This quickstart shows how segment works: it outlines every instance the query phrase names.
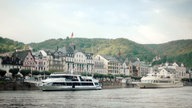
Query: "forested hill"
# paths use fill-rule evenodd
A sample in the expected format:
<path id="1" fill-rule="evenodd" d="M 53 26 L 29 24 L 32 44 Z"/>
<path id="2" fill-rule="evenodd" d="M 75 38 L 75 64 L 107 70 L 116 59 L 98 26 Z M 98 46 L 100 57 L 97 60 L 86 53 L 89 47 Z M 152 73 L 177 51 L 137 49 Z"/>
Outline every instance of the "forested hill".
<path id="1" fill-rule="evenodd" d="M 65 39 L 53 39 L 47 40 L 43 42 L 39 43 L 32 43 L 29 45 L 35 49 L 35 50 L 44 49 L 56 49 L 58 45 L 59 48 L 62 47 L 70 45 L 70 43 L 72 43 L 76 45 L 76 49 L 87 52 L 91 52 L 95 54 L 101 54 L 110 55 L 118 57 L 123 60 L 127 57 L 129 58 L 132 57 L 137 57 L 141 59 L 142 60 L 151 61 L 151 60 L 155 55 L 145 46 L 141 44 L 136 43 L 127 39 L 122 38 L 114 39 L 96 39 L 78 38 L 74 38 L 72 39 L 69 38 Z"/>
<path id="2" fill-rule="evenodd" d="M 141 61 L 142 60 L 146 61 L 150 63 L 155 56 L 160 56 L 163 60 L 156 62 L 153 63 L 167 62 L 165 61 L 176 62 L 182 62 L 186 65 L 192 67 L 192 41 L 191 39 L 187 40 L 181 40 L 173 41 L 162 44 L 140 44 L 127 39 L 122 38 L 112 39 L 102 39 L 98 38 L 94 39 L 82 38 L 69 38 L 63 39 L 59 38 L 61 39 L 52 39 L 39 43 L 32 43 L 28 45 L 32 46 L 35 50 L 44 49 L 56 49 L 58 45 L 59 48 L 70 45 L 70 43 L 72 43 L 76 45 L 76 49 L 87 52 L 92 52 L 95 54 L 103 54 L 110 55 L 118 57 L 122 62 L 125 58 L 129 58 L 128 59 L 139 57 Z"/>
<path id="3" fill-rule="evenodd" d="M 170 56 L 175 56 L 188 53 L 192 52 L 192 40 L 176 40 L 178 41 L 173 41 L 162 44 L 155 44 L 157 45 L 153 44 L 151 44 L 145 45 L 148 47 L 152 50 L 156 52 L 158 54 Z"/>
<path id="4" fill-rule="evenodd" d="M 157 55 L 161 57 L 161 60 L 159 61 L 154 62 L 154 64 L 159 64 L 159 63 L 168 61 L 171 62 L 181 62 L 185 64 L 186 66 L 191 67 L 192 67 L 192 39 L 187 39 L 189 40 L 181 40 L 173 41 L 162 44 L 158 44 L 154 45 L 155 44 L 144 45 L 150 48 L 151 50 L 152 51 L 153 51 L 155 55 Z"/>
<path id="5" fill-rule="evenodd" d="M 16 49 L 22 49 L 24 47 L 24 43 L 19 42 L 6 38 L 4 38 L 0 37 L 0 53 L 8 52 L 13 51 Z"/>
<path id="6" fill-rule="evenodd" d="M 76 45 L 76 49 L 81 51 L 94 53 L 95 54 L 102 54 L 114 56 L 118 57 L 119 59 L 123 61 L 127 58 L 130 60 L 132 58 L 138 58 L 143 61 L 150 62 L 151 62 L 154 57 L 156 56 L 160 56 L 162 60 L 153 63 L 153 64 L 157 64 L 168 61 L 171 62 L 181 62 L 185 65 L 189 67 L 192 67 L 192 39 L 185 40 L 181 40 L 173 41 L 161 44 L 140 44 L 124 38 L 111 39 L 97 38 L 93 39 L 85 38 L 68 38 L 64 39 L 60 38 L 61 39 L 51 39 L 38 43 L 32 43 L 28 44 L 35 50 L 33 51 L 37 51 L 41 49 L 51 49 L 55 50 L 58 46 L 60 48 L 71 44 L 75 44 Z M 25 46 L 23 43 L 12 40 L 5 38 L 0 37 L 0 53 L 6 52 L 13 51 L 16 49 L 21 49 Z"/>

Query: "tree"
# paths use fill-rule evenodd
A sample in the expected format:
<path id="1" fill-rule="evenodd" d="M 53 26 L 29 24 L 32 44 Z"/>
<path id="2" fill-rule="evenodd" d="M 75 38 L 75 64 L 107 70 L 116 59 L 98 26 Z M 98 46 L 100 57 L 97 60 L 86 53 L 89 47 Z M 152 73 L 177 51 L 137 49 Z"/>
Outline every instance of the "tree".
<path id="1" fill-rule="evenodd" d="M 35 75 L 39 75 L 40 73 L 40 72 L 36 70 L 31 72 L 33 73 L 31 74 Z"/>
<path id="2" fill-rule="evenodd" d="M 92 76 L 92 74 L 85 72 L 81 73 L 82 76 Z"/>
<path id="3" fill-rule="evenodd" d="M 46 75 L 50 75 L 52 73 L 48 71 L 43 71 L 39 73 L 44 76 L 44 79 Z"/>
<path id="4" fill-rule="evenodd" d="M 3 77 L 5 76 L 6 72 L 5 70 L 1 70 L 0 68 L 0 76 Z"/>
<path id="5" fill-rule="evenodd" d="M 13 68 L 8 71 L 12 73 L 12 77 L 15 78 L 16 74 L 19 72 L 19 68 Z"/>
<path id="6" fill-rule="evenodd" d="M 109 78 L 111 82 L 111 79 L 114 79 L 114 76 L 112 74 L 108 74 L 108 78 Z"/>
<path id="7" fill-rule="evenodd" d="M 50 75 L 51 73 L 52 72 L 45 71 L 45 75 Z"/>
<path id="8" fill-rule="evenodd" d="M 102 79 L 106 77 L 106 75 L 97 73 L 96 73 L 94 73 L 94 78 L 98 78 L 104 80 Z"/>
<path id="9" fill-rule="evenodd" d="M 31 71 L 32 70 L 21 70 L 20 72 L 23 76 L 24 77 L 28 75 Z"/>

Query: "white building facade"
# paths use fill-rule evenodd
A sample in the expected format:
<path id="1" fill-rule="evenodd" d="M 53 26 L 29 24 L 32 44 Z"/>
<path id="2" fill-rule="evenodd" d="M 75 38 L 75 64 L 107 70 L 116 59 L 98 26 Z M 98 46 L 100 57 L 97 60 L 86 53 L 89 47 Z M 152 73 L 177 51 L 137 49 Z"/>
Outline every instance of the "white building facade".
<path id="1" fill-rule="evenodd" d="M 179 66 L 179 64 L 175 62 L 174 63 L 170 63 L 166 62 L 166 63 L 159 66 L 158 68 L 159 70 L 166 69 L 170 71 L 170 72 L 174 72 L 176 78 L 189 78 L 189 76 L 186 72 L 186 66 L 185 68 L 183 63 L 182 62 Z"/>
<path id="2" fill-rule="evenodd" d="M 105 72 L 104 73 L 116 75 L 114 74 L 120 74 L 120 67 L 121 65 L 119 61 L 115 58 L 111 56 L 97 55 L 98 58 L 102 61 L 103 61 L 104 67 L 103 66 Z"/>
<path id="3" fill-rule="evenodd" d="M 104 60 L 100 58 L 102 57 L 100 55 L 96 55 L 94 58 L 94 71 L 95 73 L 104 74 L 108 74 L 108 73 L 106 68 L 103 67 L 107 67 L 104 65 Z"/>

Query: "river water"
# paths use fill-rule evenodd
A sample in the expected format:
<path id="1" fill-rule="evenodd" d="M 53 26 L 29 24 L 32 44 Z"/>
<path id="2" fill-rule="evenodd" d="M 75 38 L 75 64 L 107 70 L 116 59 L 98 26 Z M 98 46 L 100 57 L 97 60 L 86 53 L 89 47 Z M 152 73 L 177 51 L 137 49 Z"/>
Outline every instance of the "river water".
<path id="1" fill-rule="evenodd" d="M 147 89 L 131 88 L 109 89 L 100 90 L 92 91 L 61 91 L 47 92 L 43 92 L 39 90 L 31 91 L 0 91 L 0 108 L 192 108 L 192 87 L 184 87 L 182 88 L 177 88 L 155 89 Z"/>

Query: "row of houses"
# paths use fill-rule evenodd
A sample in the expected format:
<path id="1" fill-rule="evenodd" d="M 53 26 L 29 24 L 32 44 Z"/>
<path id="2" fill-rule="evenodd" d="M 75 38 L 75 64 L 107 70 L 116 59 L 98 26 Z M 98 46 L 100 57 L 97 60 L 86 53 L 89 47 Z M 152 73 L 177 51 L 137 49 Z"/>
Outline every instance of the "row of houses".
<path id="1" fill-rule="evenodd" d="M 55 50 L 41 50 L 37 52 L 32 52 L 32 50 L 28 50 L 16 51 L 11 54 L 12 55 L 7 55 L 3 57 L 1 57 L 0 62 L 0 69 L 6 70 L 7 72 L 12 68 L 26 69 L 42 71 L 52 71 L 56 72 L 73 73 L 82 73 L 84 72 L 89 73 L 112 74 L 116 75 L 118 74 L 122 74 L 132 76 L 139 76 L 137 77 L 145 76 L 149 71 L 150 67 L 143 62 L 141 62 L 138 58 L 136 59 L 130 59 L 126 58 L 124 62 L 120 62 L 117 58 L 111 56 L 103 55 L 94 55 L 91 53 L 86 53 L 75 49 L 75 46 L 67 46 L 69 47 L 58 48 Z M 174 66 L 171 67 L 180 72 L 184 74 L 186 70 L 186 69 L 183 64 L 180 66 L 175 63 Z M 162 66 L 157 66 L 159 67 L 159 69 L 164 67 Z"/>
<path id="2" fill-rule="evenodd" d="M 165 64 L 162 64 L 155 68 L 159 68 L 157 69 L 160 70 L 161 73 L 167 73 L 175 75 L 174 77 L 177 78 L 189 78 L 189 73 L 185 73 L 187 72 L 186 66 L 185 68 L 183 63 L 178 64 L 180 63 L 173 62 L 175 63 L 170 63 L 166 62 Z"/>

